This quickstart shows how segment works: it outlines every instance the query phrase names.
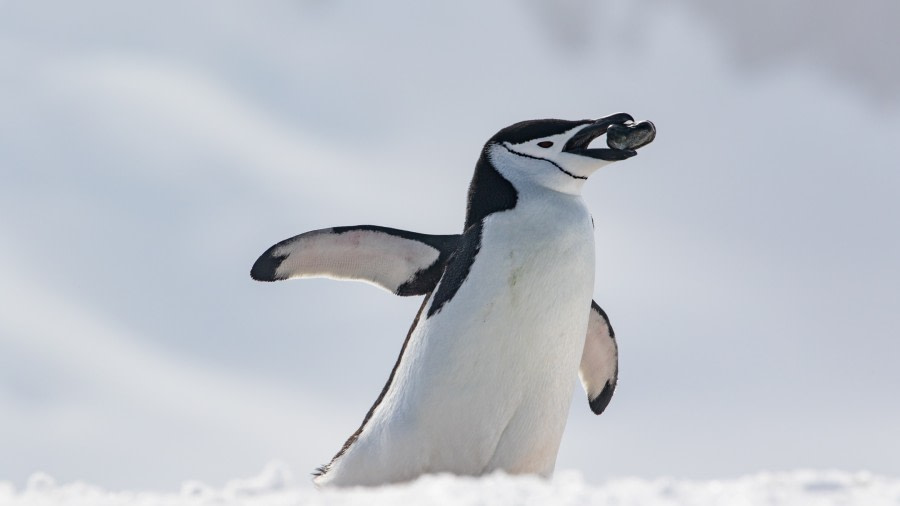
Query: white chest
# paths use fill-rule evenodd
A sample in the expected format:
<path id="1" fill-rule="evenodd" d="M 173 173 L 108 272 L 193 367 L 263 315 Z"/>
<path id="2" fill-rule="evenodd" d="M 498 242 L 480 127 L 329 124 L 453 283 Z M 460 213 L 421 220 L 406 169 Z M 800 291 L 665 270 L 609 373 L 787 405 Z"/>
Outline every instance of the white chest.
<path id="1" fill-rule="evenodd" d="M 590 217 L 579 197 L 561 194 L 555 200 L 524 201 L 511 212 L 494 214 L 485 221 L 480 250 L 473 268 L 479 268 L 480 277 L 471 276 L 468 281 L 494 296 L 502 297 L 505 292 L 512 299 L 528 298 L 534 304 L 549 311 L 564 306 L 574 298 L 586 298 L 589 303 L 594 274 L 594 243 Z"/>
<path id="2" fill-rule="evenodd" d="M 503 406 L 513 409 L 528 397 L 536 402 L 548 402 L 540 394 L 546 392 L 548 398 L 562 397 L 567 407 L 585 336 L 594 278 L 594 246 L 590 217 L 580 197 L 554 193 L 552 199 L 522 199 L 513 211 L 492 214 L 484 222 L 480 247 L 465 281 L 453 298 L 441 311 L 419 325 L 410 343 L 410 365 L 416 369 L 410 377 L 418 378 L 417 385 L 409 385 L 416 399 L 419 393 L 435 402 L 456 398 L 462 404 L 473 406 L 479 403 L 494 410 Z"/>
<path id="3" fill-rule="evenodd" d="M 480 244 L 465 279 L 450 300 L 429 318 L 424 310 L 408 340 L 389 388 L 360 437 L 338 464 L 346 473 L 364 484 L 380 465 L 389 463 L 397 479 L 407 479 L 423 472 L 484 473 L 496 470 L 549 474 L 553 468 L 570 403 L 587 329 L 594 274 L 594 243 L 590 216 L 580 197 L 554 192 L 542 196 L 522 195 L 514 209 L 489 215 L 483 222 Z"/>

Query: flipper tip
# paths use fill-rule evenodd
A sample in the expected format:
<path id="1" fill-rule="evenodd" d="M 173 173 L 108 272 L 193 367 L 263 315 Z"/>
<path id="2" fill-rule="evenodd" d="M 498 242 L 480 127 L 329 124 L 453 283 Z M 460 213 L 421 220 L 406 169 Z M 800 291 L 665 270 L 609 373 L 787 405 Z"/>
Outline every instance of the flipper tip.
<path id="1" fill-rule="evenodd" d="M 252 267 L 250 272 L 251 278 L 257 281 L 262 281 L 269 282 L 283 279 L 277 276 L 277 269 L 286 257 L 273 254 L 271 249 L 261 255 L 256 261 Z"/>
<path id="2" fill-rule="evenodd" d="M 597 396 L 592 399 L 589 398 L 589 405 L 593 413 L 597 415 L 602 414 L 610 402 L 615 388 L 609 381 L 607 381 L 602 391 Z"/>

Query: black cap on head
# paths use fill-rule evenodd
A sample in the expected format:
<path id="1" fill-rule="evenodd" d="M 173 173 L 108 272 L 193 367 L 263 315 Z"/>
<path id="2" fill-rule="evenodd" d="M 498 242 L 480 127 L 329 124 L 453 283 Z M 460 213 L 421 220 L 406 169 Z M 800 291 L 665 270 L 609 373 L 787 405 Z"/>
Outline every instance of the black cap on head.
<path id="1" fill-rule="evenodd" d="M 512 144 L 517 144 L 536 139 L 560 134 L 582 125 L 592 123 L 594 120 L 586 120 L 574 121 L 555 119 L 541 119 L 524 121 L 514 124 L 503 129 L 496 133 L 488 142 L 488 144 L 497 143 L 508 142 Z"/>

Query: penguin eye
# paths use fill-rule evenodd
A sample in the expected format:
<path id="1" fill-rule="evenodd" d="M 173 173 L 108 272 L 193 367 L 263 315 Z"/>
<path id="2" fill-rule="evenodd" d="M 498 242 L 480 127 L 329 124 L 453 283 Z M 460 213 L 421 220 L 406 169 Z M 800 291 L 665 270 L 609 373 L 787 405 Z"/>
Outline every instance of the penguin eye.
<path id="1" fill-rule="evenodd" d="M 550 148 L 552 145 L 553 147 L 553 142 L 549 141 L 541 141 L 543 142 L 539 142 L 537 145 L 543 148 Z"/>

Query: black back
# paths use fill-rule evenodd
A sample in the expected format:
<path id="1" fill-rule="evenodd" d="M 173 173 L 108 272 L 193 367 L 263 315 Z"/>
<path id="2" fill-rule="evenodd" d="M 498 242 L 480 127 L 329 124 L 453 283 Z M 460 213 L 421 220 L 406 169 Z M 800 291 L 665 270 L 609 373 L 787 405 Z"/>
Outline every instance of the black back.
<path id="1" fill-rule="evenodd" d="M 518 193 L 512 184 L 500 174 L 487 157 L 487 149 L 484 149 L 476 165 L 474 174 L 469 186 L 466 216 L 464 227 L 464 231 L 479 223 L 490 214 L 514 208 L 518 199 Z"/>

